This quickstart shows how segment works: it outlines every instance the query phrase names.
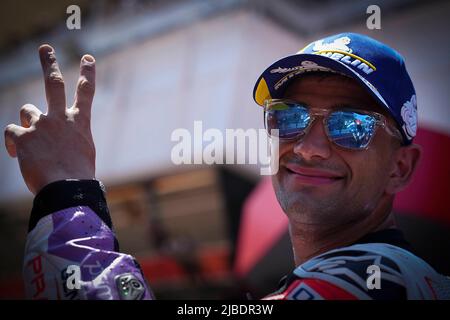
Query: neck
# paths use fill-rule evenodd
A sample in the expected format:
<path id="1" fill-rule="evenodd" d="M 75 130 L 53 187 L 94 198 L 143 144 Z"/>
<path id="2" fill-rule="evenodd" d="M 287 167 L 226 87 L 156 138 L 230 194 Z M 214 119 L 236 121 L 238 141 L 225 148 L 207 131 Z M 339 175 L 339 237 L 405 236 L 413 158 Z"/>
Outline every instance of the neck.
<path id="1" fill-rule="evenodd" d="M 388 207 L 373 213 L 365 219 L 357 222 L 352 222 L 345 225 L 333 226 L 318 224 L 304 224 L 290 221 L 289 229 L 291 240 L 293 246 L 295 265 L 298 266 L 313 257 L 333 249 L 349 245 L 353 243 L 369 233 L 395 227 L 395 221 L 392 212 L 392 205 L 389 205 Z"/>

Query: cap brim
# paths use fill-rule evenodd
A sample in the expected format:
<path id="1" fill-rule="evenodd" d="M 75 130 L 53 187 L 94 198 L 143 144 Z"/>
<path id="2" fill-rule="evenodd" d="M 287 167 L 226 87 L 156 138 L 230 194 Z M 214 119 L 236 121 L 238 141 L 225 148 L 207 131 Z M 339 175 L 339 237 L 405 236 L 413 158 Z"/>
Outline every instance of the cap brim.
<path id="1" fill-rule="evenodd" d="M 371 83 L 358 73 L 342 62 L 321 55 L 300 53 L 285 57 L 275 62 L 264 71 L 259 78 L 254 88 L 253 96 L 256 103 L 263 106 L 266 99 L 271 99 L 282 98 L 285 90 L 291 81 L 311 72 L 333 72 L 345 75 L 354 79 L 360 83 L 390 114 L 391 112 L 389 106 L 381 95 Z"/>

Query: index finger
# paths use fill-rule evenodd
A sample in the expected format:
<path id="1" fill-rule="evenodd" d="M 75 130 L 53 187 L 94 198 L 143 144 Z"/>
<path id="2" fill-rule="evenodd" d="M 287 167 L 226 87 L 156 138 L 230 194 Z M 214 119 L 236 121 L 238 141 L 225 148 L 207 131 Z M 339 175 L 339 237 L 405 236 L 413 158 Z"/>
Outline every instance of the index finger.
<path id="1" fill-rule="evenodd" d="M 66 107 L 65 87 L 63 78 L 57 62 L 54 49 L 50 45 L 42 45 L 39 49 L 39 54 L 42 67 L 44 75 L 45 89 L 48 106 L 48 114 L 64 115 Z"/>

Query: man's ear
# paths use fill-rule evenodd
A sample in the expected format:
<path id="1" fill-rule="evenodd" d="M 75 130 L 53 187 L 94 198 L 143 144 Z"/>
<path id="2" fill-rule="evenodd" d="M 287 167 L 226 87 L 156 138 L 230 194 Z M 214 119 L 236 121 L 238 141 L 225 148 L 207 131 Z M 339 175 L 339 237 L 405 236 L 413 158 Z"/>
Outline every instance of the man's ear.
<path id="1" fill-rule="evenodd" d="M 393 157 L 393 161 L 394 161 L 388 184 L 386 190 L 387 194 L 394 194 L 399 192 L 403 190 L 410 182 L 418 166 L 422 153 L 422 147 L 416 144 L 412 144 L 408 146 L 403 146 L 394 151 Z"/>

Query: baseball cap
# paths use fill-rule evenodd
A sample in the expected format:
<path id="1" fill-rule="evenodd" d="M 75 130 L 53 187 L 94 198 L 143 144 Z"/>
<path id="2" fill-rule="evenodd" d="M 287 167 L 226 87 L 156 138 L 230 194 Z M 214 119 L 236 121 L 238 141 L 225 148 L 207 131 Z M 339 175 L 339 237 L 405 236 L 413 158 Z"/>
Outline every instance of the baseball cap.
<path id="1" fill-rule="evenodd" d="M 386 45 L 370 37 L 355 33 L 340 33 L 312 42 L 295 54 L 287 56 L 276 61 L 265 70 L 258 79 L 254 87 L 253 96 L 256 103 L 262 106 L 266 99 L 273 99 L 282 98 L 288 85 L 292 80 L 310 72 L 331 72 L 351 77 L 358 81 L 394 119 L 402 133 L 404 145 L 410 144 L 415 136 L 417 129 L 417 101 L 414 86 L 406 69 L 404 59 L 398 52 Z"/>

